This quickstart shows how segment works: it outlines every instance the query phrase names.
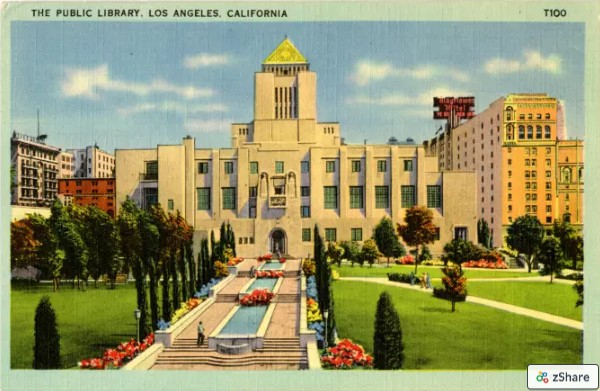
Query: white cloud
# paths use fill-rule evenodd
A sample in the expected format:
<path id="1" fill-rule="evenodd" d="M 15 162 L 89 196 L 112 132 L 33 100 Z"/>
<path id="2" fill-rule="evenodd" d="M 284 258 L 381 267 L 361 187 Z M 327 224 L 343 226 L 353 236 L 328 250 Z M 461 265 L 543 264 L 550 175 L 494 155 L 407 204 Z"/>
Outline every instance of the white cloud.
<path id="1" fill-rule="evenodd" d="M 219 54 L 203 53 L 199 54 L 185 57 L 184 62 L 184 67 L 190 69 L 195 69 L 219 65 L 225 65 L 231 63 L 231 58 L 229 55 Z"/>
<path id="2" fill-rule="evenodd" d="M 364 86 L 375 81 L 381 81 L 390 78 L 403 78 L 403 77 L 421 80 L 425 80 L 444 75 L 458 81 L 465 82 L 469 80 L 468 74 L 459 70 L 430 65 L 425 65 L 413 68 L 398 68 L 389 63 L 381 63 L 366 60 L 356 63 L 354 71 L 350 78 L 357 86 Z"/>
<path id="3" fill-rule="evenodd" d="M 115 79 L 111 78 L 108 71 L 108 66 L 105 64 L 94 68 L 88 69 L 80 68 L 67 70 L 65 76 L 62 81 L 62 91 L 64 96 L 71 97 L 84 97 L 90 99 L 98 99 L 101 92 L 125 92 L 134 94 L 140 96 L 146 96 L 152 93 L 168 93 L 178 95 L 186 99 L 192 99 L 202 97 L 206 97 L 214 95 L 214 90 L 207 88 L 197 88 L 193 86 L 177 85 L 161 79 L 156 79 L 148 83 L 138 83 Z"/>
<path id="4" fill-rule="evenodd" d="M 346 100 L 346 104 L 361 104 L 385 106 L 422 106 L 424 105 L 432 107 L 434 97 L 449 97 L 472 96 L 472 92 L 450 89 L 442 86 L 440 87 L 433 88 L 417 95 L 411 96 L 399 93 L 383 95 L 378 97 L 374 97 L 365 95 L 357 95 Z"/>
<path id="5" fill-rule="evenodd" d="M 202 133 L 225 132 L 229 132 L 231 128 L 231 124 L 235 122 L 235 121 L 229 119 L 215 120 L 192 119 L 184 121 L 184 128 L 187 132 Z"/>
<path id="6" fill-rule="evenodd" d="M 518 60 L 498 57 L 492 59 L 485 63 L 484 68 L 485 72 L 492 74 L 496 74 L 511 73 L 525 71 L 543 71 L 554 74 L 561 74 L 561 64 L 562 60 L 557 54 L 551 54 L 545 57 L 539 51 L 525 51 L 522 58 Z"/>
<path id="7" fill-rule="evenodd" d="M 118 109 L 119 114 L 126 116 L 128 115 L 146 112 L 173 112 L 183 114 L 192 114 L 202 112 L 225 112 L 229 109 L 225 105 L 216 103 L 201 104 L 177 102 L 178 101 L 161 101 L 163 102 L 153 103 L 147 102 L 127 107 L 123 107 Z"/>

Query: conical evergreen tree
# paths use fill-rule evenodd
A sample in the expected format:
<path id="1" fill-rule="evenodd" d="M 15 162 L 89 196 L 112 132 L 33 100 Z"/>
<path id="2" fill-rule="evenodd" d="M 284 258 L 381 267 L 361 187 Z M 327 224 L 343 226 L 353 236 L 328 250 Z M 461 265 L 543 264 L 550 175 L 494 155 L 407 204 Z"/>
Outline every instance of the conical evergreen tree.
<path id="1" fill-rule="evenodd" d="M 377 304 L 374 335 L 374 368 L 379 369 L 401 369 L 403 365 L 404 356 L 403 352 L 404 348 L 402 341 L 402 334 L 400 320 L 398 314 L 391 301 L 390 295 L 384 291 L 381 294 Z"/>
<path id="2" fill-rule="evenodd" d="M 56 316 L 51 304 L 48 296 L 43 296 L 40 301 L 36 310 L 34 329 L 34 352 L 33 369 L 58 369 L 61 367 L 60 348 L 60 337 L 58 333 L 56 321 Z"/>

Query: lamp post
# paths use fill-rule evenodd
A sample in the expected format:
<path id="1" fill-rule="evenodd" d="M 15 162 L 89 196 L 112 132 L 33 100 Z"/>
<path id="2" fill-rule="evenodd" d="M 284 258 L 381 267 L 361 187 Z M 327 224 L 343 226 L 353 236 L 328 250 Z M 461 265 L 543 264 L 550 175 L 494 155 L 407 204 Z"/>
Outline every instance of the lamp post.
<path id="1" fill-rule="evenodd" d="M 325 338 L 324 345 L 326 349 L 328 346 L 327 332 L 328 330 L 328 316 L 329 314 L 327 309 L 323 311 L 323 316 L 325 320 Z"/>
<path id="2" fill-rule="evenodd" d="M 134 316 L 137 322 L 137 341 L 139 344 L 139 334 L 140 336 L 139 330 L 139 326 L 141 315 L 141 310 L 136 308 L 134 311 Z"/>

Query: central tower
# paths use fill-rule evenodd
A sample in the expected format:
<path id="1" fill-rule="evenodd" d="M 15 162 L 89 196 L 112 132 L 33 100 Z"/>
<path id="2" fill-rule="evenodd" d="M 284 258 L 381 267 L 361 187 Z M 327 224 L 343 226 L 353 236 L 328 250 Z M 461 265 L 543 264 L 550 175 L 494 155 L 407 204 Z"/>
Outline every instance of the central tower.
<path id="1" fill-rule="evenodd" d="M 316 73 L 310 71 L 309 63 L 288 38 L 285 38 L 272 53 L 268 55 L 263 62 L 261 72 L 255 73 L 254 142 L 315 142 L 316 108 Z"/>

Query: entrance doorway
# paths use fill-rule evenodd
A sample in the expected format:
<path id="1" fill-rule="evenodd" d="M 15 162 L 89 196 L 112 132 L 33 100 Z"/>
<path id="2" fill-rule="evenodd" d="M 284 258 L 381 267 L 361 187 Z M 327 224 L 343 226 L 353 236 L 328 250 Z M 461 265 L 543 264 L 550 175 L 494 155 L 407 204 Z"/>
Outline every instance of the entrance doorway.
<path id="1" fill-rule="evenodd" d="M 276 254 L 278 251 L 281 255 L 286 253 L 286 237 L 285 232 L 281 229 L 277 228 L 271 232 L 270 245 L 271 243 L 271 253 Z"/>

